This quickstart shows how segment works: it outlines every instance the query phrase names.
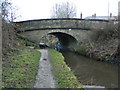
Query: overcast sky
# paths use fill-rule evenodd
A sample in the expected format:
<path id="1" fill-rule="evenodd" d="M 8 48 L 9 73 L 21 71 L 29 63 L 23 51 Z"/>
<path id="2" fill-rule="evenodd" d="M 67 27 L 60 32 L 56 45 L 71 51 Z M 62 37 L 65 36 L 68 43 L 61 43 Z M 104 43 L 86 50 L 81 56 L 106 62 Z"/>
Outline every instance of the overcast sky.
<path id="1" fill-rule="evenodd" d="M 93 15 L 95 12 L 97 16 L 107 16 L 108 14 L 108 1 L 109 3 L 109 12 L 113 14 L 111 15 L 117 15 L 118 13 L 118 1 L 120 1 L 120 0 L 12 0 L 13 4 L 18 7 L 18 9 L 17 14 L 22 16 L 15 21 L 19 21 L 27 20 L 38 19 L 44 19 L 49 18 L 51 17 L 51 13 L 52 7 L 53 7 L 55 3 L 63 2 L 67 1 L 76 5 L 77 10 L 77 14 L 76 18 L 79 18 L 80 16 L 81 11 L 83 13 L 83 17 L 85 17 Z"/>

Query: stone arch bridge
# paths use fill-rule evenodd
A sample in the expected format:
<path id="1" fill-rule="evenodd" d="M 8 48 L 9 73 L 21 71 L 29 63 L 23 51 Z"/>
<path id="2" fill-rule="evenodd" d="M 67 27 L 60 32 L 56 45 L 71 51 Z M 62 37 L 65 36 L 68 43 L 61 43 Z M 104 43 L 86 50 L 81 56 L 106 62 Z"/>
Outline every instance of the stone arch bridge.
<path id="1" fill-rule="evenodd" d="M 80 43 L 85 43 L 90 41 L 92 36 L 92 33 L 97 29 L 102 29 L 106 28 L 107 24 L 108 26 L 108 21 L 104 20 L 88 20 L 82 19 L 68 18 L 70 19 L 66 18 L 62 18 L 60 19 L 46 19 L 32 20 L 16 22 L 16 23 L 19 28 L 20 25 L 20 28 L 18 32 L 21 36 L 31 41 L 38 43 L 40 42 L 40 39 L 49 34 L 51 34 L 57 37 L 62 44 L 67 47 L 71 48 Z"/>

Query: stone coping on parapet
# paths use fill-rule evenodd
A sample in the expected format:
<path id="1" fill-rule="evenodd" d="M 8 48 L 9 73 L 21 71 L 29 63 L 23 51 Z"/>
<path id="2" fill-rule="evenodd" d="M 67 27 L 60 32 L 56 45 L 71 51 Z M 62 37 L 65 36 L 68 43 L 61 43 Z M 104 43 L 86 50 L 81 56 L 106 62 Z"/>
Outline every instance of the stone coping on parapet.
<path id="1" fill-rule="evenodd" d="M 40 19 L 28 20 L 15 22 L 13 23 L 21 23 L 25 22 L 38 21 L 48 21 L 52 20 L 50 21 L 55 20 L 79 20 L 83 21 L 81 20 L 86 21 L 101 21 L 108 22 L 110 20 L 106 20 L 96 19 L 85 19 L 73 18 L 49 18 L 47 19 Z"/>

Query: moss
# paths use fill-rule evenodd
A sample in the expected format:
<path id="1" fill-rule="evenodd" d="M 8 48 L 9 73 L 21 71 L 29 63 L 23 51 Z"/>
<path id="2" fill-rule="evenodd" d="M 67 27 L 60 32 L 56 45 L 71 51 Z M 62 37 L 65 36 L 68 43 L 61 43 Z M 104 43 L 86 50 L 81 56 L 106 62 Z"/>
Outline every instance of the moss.
<path id="1" fill-rule="evenodd" d="M 62 56 L 63 55 L 58 52 L 54 50 L 49 50 L 50 59 L 52 64 L 52 70 L 54 75 L 57 82 L 58 87 L 61 88 L 82 88 L 82 86 L 78 81 L 74 74 L 73 74 L 71 70 L 66 64 L 64 61 L 64 57 Z"/>
<path id="2" fill-rule="evenodd" d="M 41 53 L 37 51 L 29 48 L 25 48 L 25 47 L 21 50 L 20 50 L 16 53 L 12 53 L 12 54 L 9 61 L 8 62 L 4 62 L 3 65 L 3 83 L 5 83 L 1 86 L 4 88 L 28 88 L 32 87 L 36 78 L 37 73 L 38 69 L 40 54 Z"/>
<path id="3" fill-rule="evenodd" d="M 87 55 L 88 51 L 87 53 L 87 46 L 85 45 L 81 45 L 75 50 L 78 50 L 76 51 L 82 55 Z"/>

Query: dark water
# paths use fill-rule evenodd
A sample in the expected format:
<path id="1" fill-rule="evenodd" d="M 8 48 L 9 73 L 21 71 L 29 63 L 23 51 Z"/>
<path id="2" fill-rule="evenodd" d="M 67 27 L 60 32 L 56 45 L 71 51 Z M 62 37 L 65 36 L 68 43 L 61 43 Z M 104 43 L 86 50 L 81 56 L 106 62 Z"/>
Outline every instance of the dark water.
<path id="1" fill-rule="evenodd" d="M 118 66 L 117 66 L 103 62 L 93 60 L 88 58 L 84 56 L 81 56 L 71 52 L 62 52 L 64 57 L 65 57 L 65 61 L 72 70 L 73 72 L 77 77 L 80 82 L 84 85 L 89 85 L 104 86 L 107 88 L 118 88 Z"/>

